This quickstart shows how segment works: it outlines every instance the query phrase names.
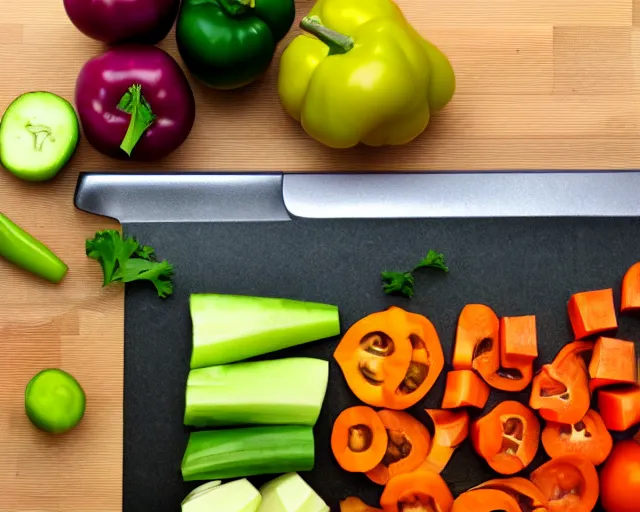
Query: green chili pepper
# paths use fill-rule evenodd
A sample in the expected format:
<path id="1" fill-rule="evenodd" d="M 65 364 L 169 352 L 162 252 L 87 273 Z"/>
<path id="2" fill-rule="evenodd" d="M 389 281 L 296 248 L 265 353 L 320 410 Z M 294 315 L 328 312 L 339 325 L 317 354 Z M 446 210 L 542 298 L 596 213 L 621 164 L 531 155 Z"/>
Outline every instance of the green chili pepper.
<path id="1" fill-rule="evenodd" d="M 0 213 L 0 256 L 19 267 L 47 280 L 54 283 L 59 283 L 65 276 L 68 270 L 68 266 L 46 246 L 13 222 L 5 215 Z"/>

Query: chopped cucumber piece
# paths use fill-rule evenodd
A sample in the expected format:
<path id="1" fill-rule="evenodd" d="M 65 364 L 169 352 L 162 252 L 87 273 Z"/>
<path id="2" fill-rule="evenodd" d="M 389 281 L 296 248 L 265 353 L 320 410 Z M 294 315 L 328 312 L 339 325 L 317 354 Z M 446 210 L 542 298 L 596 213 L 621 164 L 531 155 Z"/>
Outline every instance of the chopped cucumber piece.
<path id="1" fill-rule="evenodd" d="M 84 415 L 86 400 L 84 390 L 75 378 L 65 371 L 58 369 L 45 369 L 36 374 L 27 385 L 25 392 L 25 411 L 30 421 L 38 428 L 47 432 L 57 434 L 69 431 L 79 423 Z"/>
<path id="2" fill-rule="evenodd" d="M 213 294 L 195 294 L 190 296 L 190 309 L 193 326 L 193 347 L 190 364 L 192 369 L 234 362 L 313 341 L 338 335 L 340 331 L 338 307 L 331 305 L 285 299 Z"/>
<path id="3" fill-rule="evenodd" d="M 75 152 L 79 138 L 79 120 L 73 107 L 66 99 L 49 92 L 30 92 L 21 95 L 12 102 L 5 112 L 0 123 L 0 161 L 5 168 L 21 179 L 31 181 L 43 181 L 51 179 L 66 165 Z"/>
<path id="4" fill-rule="evenodd" d="M 262 500 L 257 512 L 329 512 L 329 508 L 319 495 L 313 490 L 305 480 L 296 473 L 288 473 L 272 480 L 263 485 L 260 489 Z"/>
<path id="5" fill-rule="evenodd" d="M 190 434 L 181 466 L 183 481 L 210 480 L 232 478 L 312 470 L 315 462 L 314 440 L 312 426 L 266 426 L 264 427 L 250 427 L 222 430 L 198 431 Z"/>
<path id="6" fill-rule="evenodd" d="M 327 389 L 329 365 L 327 361 L 301 357 L 262 361 L 237 363 L 191 370 L 187 379 L 186 402 L 184 421 L 185 425 L 200 427 L 251 424 L 306 425 L 313 426 L 317 422 Z"/>
<path id="7" fill-rule="evenodd" d="M 183 501 L 181 505 L 181 512 L 256 512 L 261 502 L 262 498 L 258 490 L 247 479 L 240 479 L 220 485 L 220 481 L 210 482 L 202 485 L 193 490 Z"/>

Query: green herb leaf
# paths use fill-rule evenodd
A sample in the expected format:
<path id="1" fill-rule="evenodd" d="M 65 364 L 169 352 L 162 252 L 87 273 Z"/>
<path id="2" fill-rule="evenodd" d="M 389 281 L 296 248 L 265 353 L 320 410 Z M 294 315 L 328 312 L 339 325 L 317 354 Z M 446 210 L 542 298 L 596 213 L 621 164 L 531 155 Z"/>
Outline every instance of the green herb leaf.
<path id="1" fill-rule="evenodd" d="M 449 268 L 445 264 L 444 254 L 436 252 L 435 250 L 429 250 L 426 257 L 422 259 L 414 269 L 414 271 L 419 269 L 428 267 L 435 268 L 442 270 L 445 272 L 449 272 Z"/>
<path id="2" fill-rule="evenodd" d="M 413 297 L 414 291 L 414 279 L 411 272 L 403 272 L 385 271 L 380 273 L 383 283 L 383 291 L 387 294 L 399 294 L 409 298 Z"/>
<path id="3" fill-rule="evenodd" d="M 166 261 L 159 262 L 155 261 L 155 250 L 149 246 L 142 246 L 132 237 L 123 238 L 117 230 L 104 230 L 97 232 L 93 239 L 86 241 L 86 255 L 100 263 L 103 270 L 103 286 L 116 282 L 130 282 L 140 280 L 147 280 L 152 282 L 161 298 L 165 298 L 173 293 L 173 285 L 171 280 L 174 272 L 173 266 Z"/>

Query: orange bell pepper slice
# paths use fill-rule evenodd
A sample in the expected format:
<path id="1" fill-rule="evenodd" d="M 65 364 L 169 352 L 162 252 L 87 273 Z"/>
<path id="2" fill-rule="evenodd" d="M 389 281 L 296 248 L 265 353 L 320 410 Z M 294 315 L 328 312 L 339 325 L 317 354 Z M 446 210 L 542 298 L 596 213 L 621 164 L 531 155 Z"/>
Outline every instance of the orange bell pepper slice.
<path id="1" fill-rule="evenodd" d="M 547 422 L 542 432 L 541 441 L 546 453 L 549 457 L 554 458 L 569 454 L 578 454 L 584 456 L 597 466 L 604 462 L 611 452 L 613 445 L 613 439 L 600 415 L 594 410 L 590 409 L 582 419 L 576 424 L 564 424 L 552 422 Z"/>
<path id="2" fill-rule="evenodd" d="M 453 357 L 453 364 L 454 370 L 476 370 L 490 386 L 501 390 L 514 392 L 523 390 L 531 381 L 533 372 L 532 360 L 526 355 L 533 350 L 530 343 L 524 339 L 530 336 L 529 331 L 510 335 L 513 341 L 509 341 L 508 353 L 525 350 L 524 357 L 508 357 L 501 366 L 502 342 L 500 328 L 501 323 L 494 311 L 488 306 L 481 304 L 467 304 L 459 314 Z M 513 328 L 509 329 L 513 334 L 515 329 L 523 329 L 516 320 L 510 324 Z M 521 346 L 516 346 L 523 343 L 526 347 Z M 521 337 L 520 342 L 515 338 Z M 525 330 L 531 326 L 524 326 Z"/>
<path id="3" fill-rule="evenodd" d="M 512 512 L 523 512 L 515 499 L 507 493 L 501 490 L 493 489 L 476 489 L 464 492 L 457 497 L 454 502 L 452 507 L 451 512 L 493 512 L 497 511 Z"/>
<path id="4" fill-rule="evenodd" d="M 524 405 L 516 401 L 508 400 L 500 403 L 489 412 L 474 422 L 471 427 L 471 438 L 474 449 L 488 464 L 497 473 L 508 475 L 514 474 L 524 469 L 533 461 L 539 446 L 540 424 L 534 413 Z"/>
<path id="5" fill-rule="evenodd" d="M 430 449 L 425 460 L 416 470 L 426 470 L 441 473 L 449 462 L 455 451 L 468 436 L 469 428 L 469 416 L 466 410 L 452 411 L 437 409 L 425 409 L 425 411 L 430 417 L 434 425 L 434 432 Z"/>
<path id="6" fill-rule="evenodd" d="M 522 360 L 528 362 L 532 361 L 538 357 L 536 315 L 525 315 L 527 316 L 507 317 L 500 318 L 500 337 L 501 357 L 502 365 L 508 367 L 504 362 Z"/>
<path id="7" fill-rule="evenodd" d="M 589 373 L 590 377 L 589 386 L 592 393 L 595 389 L 616 384 L 634 384 L 637 382 L 636 367 L 637 369 L 635 347 L 634 342 L 623 340 L 604 337 L 599 337 L 594 346 L 593 352 L 589 366 Z"/>
<path id="8" fill-rule="evenodd" d="M 458 319 L 453 356 L 453 369 L 458 370 L 482 369 L 488 374 L 497 372 L 500 366 L 499 355 L 499 319 L 491 308 L 482 304 L 467 304 L 462 310 Z"/>
<path id="9" fill-rule="evenodd" d="M 591 512 L 597 503 L 599 492 L 599 478 L 594 465 L 584 455 L 568 454 L 551 460 L 545 463 L 532 472 L 530 479 L 542 492 L 547 497 L 549 504 L 549 512 Z"/>
<path id="10" fill-rule="evenodd" d="M 382 509 L 374 507 L 368 505 L 359 498 L 354 496 L 350 496 L 340 501 L 340 512 L 383 512 Z"/>
<path id="11" fill-rule="evenodd" d="M 474 407 L 483 409 L 489 397 L 490 391 L 489 386 L 472 370 L 452 370 L 447 373 L 446 384 L 441 407 L 444 409 L 450 409 L 462 407 Z"/>
<path id="12" fill-rule="evenodd" d="M 612 431 L 625 431 L 640 423 L 640 386 L 634 385 L 621 388 L 607 389 L 603 389 L 598 392 L 598 407 L 601 416 L 607 428 Z"/>
<path id="13" fill-rule="evenodd" d="M 630 267 L 625 274 L 622 281 L 621 304 L 620 308 L 621 312 L 628 312 L 634 310 L 640 309 L 640 261 Z"/>
<path id="14" fill-rule="evenodd" d="M 429 471 L 417 471 L 394 476 L 385 487 L 380 499 L 380 504 L 385 512 L 397 512 L 413 510 L 425 510 L 431 512 L 449 512 L 453 505 L 453 496 L 444 479 L 437 473 Z"/>
<path id="15" fill-rule="evenodd" d="M 368 478 L 379 485 L 384 485 L 393 477 L 399 474 L 408 473 L 418 468 L 426 458 L 431 446 L 431 436 L 426 426 L 407 412 L 391 410 L 382 410 L 377 412 L 388 434 L 388 442 L 382 460 L 372 469 L 365 473 Z"/>
<path id="16" fill-rule="evenodd" d="M 339 414 L 334 423 L 330 442 L 333 454 L 340 466 L 348 472 L 365 472 L 373 469 L 381 462 L 386 453 L 388 441 L 388 434 L 381 418 L 375 410 L 367 406 L 355 406 L 344 410 Z"/>
<path id="17" fill-rule="evenodd" d="M 589 409 L 591 401 L 591 394 L 589 388 L 587 366 L 583 357 L 584 354 L 593 350 L 593 342 L 576 341 L 567 344 L 559 352 L 552 363 L 543 365 L 539 372 L 533 379 L 532 387 L 529 404 L 532 409 L 537 410 L 545 420 L 559 423 L 574 424 L 580 421 Z"/>
<path id="18" fill-rule="evenodd" d="M 541 490 L 536 487 L 531 481 L 521 477 L 511 477 L 507 478 L 493 479 L 472 488 L 471 490 L 482 489 L 493 489 L 502 491 L 510 495 L 515 500 L 522 511 L 536 511 L 547 510 L 548 506 L 548 500 Z"/>
<path id="19" fill-rule="evenodd" d="M 334 353 L 334 357 L 340 368 L 351 391 L 363 402 L 371 406 L 400 410 L 410 407 L 422 399 L 433 386 L 444 366 L 444 356 L 438 335 L 432 323 L 424 316 L 408 312 L 398 307 L 392 306 L 385 310 L 371 314 L 361 319 L 350 327 L 341 340 Z"/>
<path id="20" fill-rule="evenodd" d="M 613 295 L 613 291 L 610 287 L 609 289 L 596 290 L 577 293 L 571 296 L 568 303 L 568 314 L 574 333 L 576 339 L 580 340 L 592 335 L 614 330 L 618 327 Z"/>

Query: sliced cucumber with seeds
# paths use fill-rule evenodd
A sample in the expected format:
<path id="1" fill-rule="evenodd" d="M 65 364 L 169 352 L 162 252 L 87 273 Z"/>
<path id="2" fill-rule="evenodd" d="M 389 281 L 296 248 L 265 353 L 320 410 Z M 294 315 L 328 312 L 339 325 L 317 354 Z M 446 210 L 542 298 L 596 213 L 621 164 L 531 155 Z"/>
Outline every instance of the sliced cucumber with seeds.
<path id="1" fill-rule="evenodd" d="M 0 161 L 6 169 L 21 179 L 31 181 L 43 181 L 51 179 L 69 162 L 77 147 L 79 138 L 79 124 L 77 115 L 73 107 L 66 99 L 49 92 L 29 92 L 18 97 L 9 105 L 0 122 Z"/>

